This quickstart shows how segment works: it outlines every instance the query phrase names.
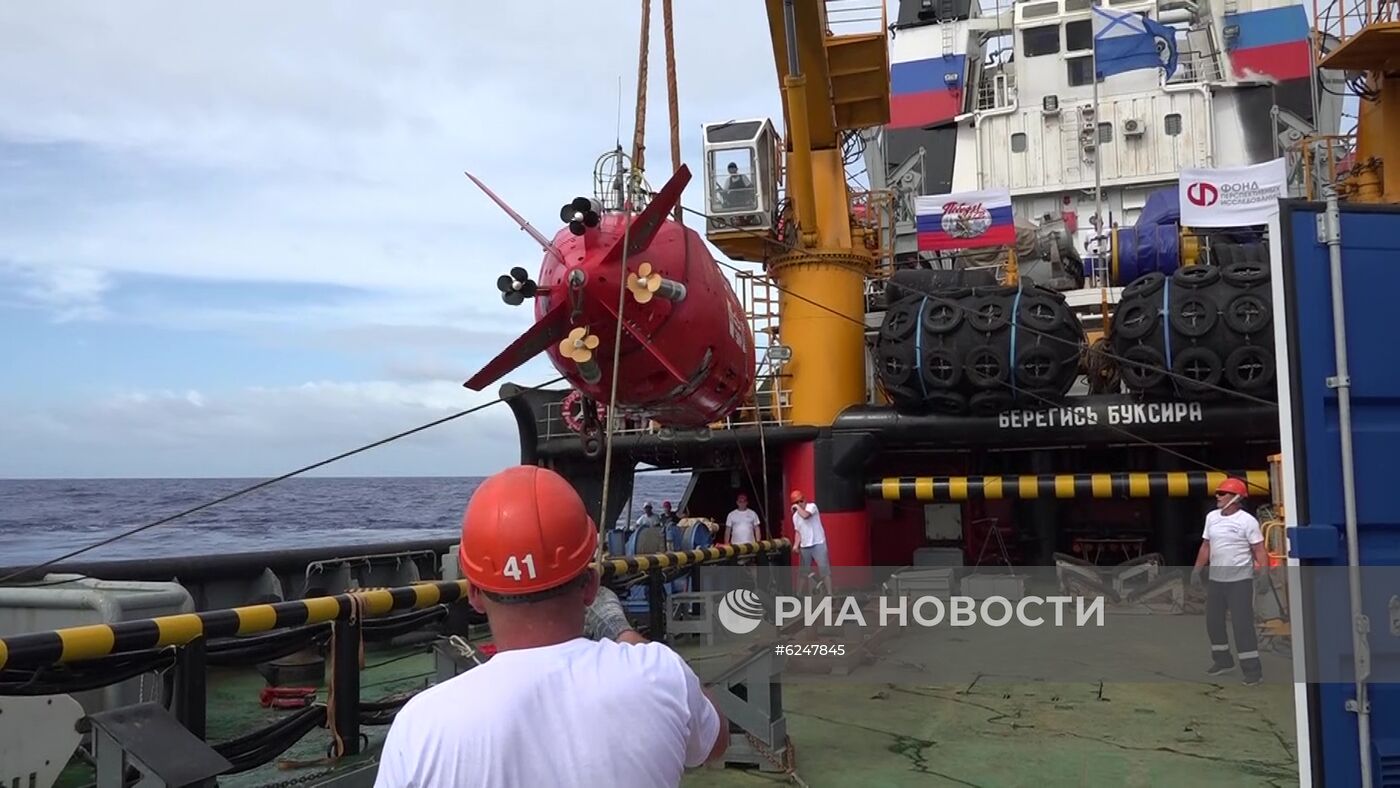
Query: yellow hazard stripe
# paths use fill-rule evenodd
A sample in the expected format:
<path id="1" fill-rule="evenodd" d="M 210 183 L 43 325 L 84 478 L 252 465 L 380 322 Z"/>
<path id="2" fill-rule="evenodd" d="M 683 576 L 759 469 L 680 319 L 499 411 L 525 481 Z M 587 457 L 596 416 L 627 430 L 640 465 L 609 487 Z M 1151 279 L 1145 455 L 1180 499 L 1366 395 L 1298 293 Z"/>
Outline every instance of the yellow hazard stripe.
<path id="1" fill-rule="evenodd" d="M 1214 490 L 1227 477 L 1225 473 L 1198 471 L 1170 471 L 1166 472 L 1147 472 L 986 476 L 906 477 L 886 477 L 866 484 L 867 495 L 892 500 L 956 502 L 974 499 L 996 500 L 1005 498 L 1032 499 L 1051 495 L 1062 499 L 1079 497 L 1110 498 L 1116 497 L 1145 498 L 1161 496 L 1176 498 L 1200 496 Z M 1269 493 L 1269 471 L 1252 470 L 1242 474 L 1253 497 Z"/>
<path id="2" fill-rule="evenodd" d="M 155 619 L 159 633 L 156 647 L 189 643 L 201 635 L 203 631 L 203 622 L 197 614 L 180 614 Z"/>
<path id="3" fill-rule="evenodd" d="M 57 630 L 62 646 L 60 659 L 65 661 L 85 659 L 104 656 L 111 653 L 115 646 L 115 632 L 109 625 L 102 624 L 98 625 L 89 625 Z"/>

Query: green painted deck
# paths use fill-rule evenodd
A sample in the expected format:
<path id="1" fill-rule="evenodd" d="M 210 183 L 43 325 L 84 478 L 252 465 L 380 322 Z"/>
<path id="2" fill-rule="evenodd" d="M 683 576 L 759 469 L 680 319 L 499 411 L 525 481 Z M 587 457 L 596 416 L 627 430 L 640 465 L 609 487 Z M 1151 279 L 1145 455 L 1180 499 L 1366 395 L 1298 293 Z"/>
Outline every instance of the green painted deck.
<path id="1" fill-rule="evenodd" d="M 997 788 L 1097 785 L 1130 786 L 1272 786 L 1297 785 L 1293 686 L 1283 682 L 1244 688 L 1236 673 L 1219 678 L 1146 684 L 977 683 L 972 686 L 863 684 L 850 681 L 816 683 L 809 678 L 784 684 L 783 697 L 799 778 L 811 787 L 978 786 Z M 257 699 L 264 680 L 253 671 L 216 671 L 209 687 L 209 739 L 229 740 L 293 712 L 261 709 Z M 219 780 L 226 786 L 267 786 L 352 767 L 373 758 L 387 727 L 364 727 L 370 739 L 369 753 L 334 766 L 321 761 L 329 741 L 327 730 L 317 727 L 278 760 L 302 762 L 291 769 L 271 765 Z M 433 676 L 433 659 L 425 647 L 367 652 L 361 696 L 368 701 L 420 687 Z M 683 785 L 698 788 L 767 785 L 786 782 L 780 774 L 744 769 L 707 767 L 688 774 Z M 59 784 L 74 787 L 92 783 L 91 769 L 75 765 Z M 715 651 L 682 647 L 680 651 L 697 656 L 697 669 L 711 660 L 696 652 Z"/>

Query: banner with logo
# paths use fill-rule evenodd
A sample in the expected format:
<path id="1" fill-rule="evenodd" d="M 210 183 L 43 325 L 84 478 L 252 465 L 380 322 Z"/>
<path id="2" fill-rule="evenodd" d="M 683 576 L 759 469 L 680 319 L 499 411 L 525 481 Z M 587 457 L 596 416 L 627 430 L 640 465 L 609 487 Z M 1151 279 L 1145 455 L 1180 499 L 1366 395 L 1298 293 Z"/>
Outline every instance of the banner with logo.
<path id="1" fill-rule="evenodd" d="M 916 223 L 919 251 L 942 251 L 1014 244 L 1016 239 L 1009 189 L 996 189 L 940 195 L 916 197 Z"/>
<path id="2" fill-rule="evenodd" d="M 1260 164 L 1243 167 L 1182 169 L 1180 178 L 1179 199 L 1182 226 L 1189 227 L 1232 227 L 1267 224 L 1279 211 L 1278 200 L 1287 197 L 1287 176 L 1284 158 L 1280 158 Z"/>

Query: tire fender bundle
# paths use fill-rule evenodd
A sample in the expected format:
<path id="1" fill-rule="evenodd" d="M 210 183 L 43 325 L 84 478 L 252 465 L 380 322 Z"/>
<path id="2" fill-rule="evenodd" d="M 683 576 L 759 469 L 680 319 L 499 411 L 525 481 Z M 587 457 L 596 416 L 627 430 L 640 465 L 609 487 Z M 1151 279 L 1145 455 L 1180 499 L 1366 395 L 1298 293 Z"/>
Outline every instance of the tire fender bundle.
<path id="1" fill-rule="evenodd" d="M 1033 285 L 945 287 L 922 291 L 902 287 L 886 311 L 875 350 L 876 373 L 895 407 L 903 412 L 990 416 L 1018 406 L 1045 406 L 1045 400 L 1060 401 L 1076 379 L 1085 340 L 1083 329 L 1059 292 Z"/>
<path id="2" fill-rule="evenodd" d="M 1155 271 L 1138 278 L 1124 289 L 1112 321 L 1112 346 L 1123 382 L 1127 390 L 1152 399 L 1212 400 L 1223 396 L 1222 389 L 1269 398 L 1275 395 L 1275 359 L 1272 330 L 1272 305 L 1268 265 L 1252 252 L 1220 257 L 1238 260 L 1222 266 L 1194 265 L 1178 269 L 1169 277 Z"/>

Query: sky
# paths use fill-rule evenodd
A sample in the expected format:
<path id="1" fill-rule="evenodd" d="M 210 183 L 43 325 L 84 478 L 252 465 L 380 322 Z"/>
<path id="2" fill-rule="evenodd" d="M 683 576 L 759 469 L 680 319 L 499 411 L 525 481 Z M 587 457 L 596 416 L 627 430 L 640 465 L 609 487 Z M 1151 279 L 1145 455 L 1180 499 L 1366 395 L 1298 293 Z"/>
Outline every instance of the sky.
<path id="1" fill-rule="evenodd" d="M 462 173 L 472 171 L 548 235 L 555 231 L 561 204 L 592 189 L 593 162 L 618 140 L 620 83 L 622 140 L 629 150 L 635 100 L 640 2 L 613 0 L 581 5 L 550 0 L 502 5 L 490 22 L 470 3 L 351 4 L 325 2 L 192 4 L 47 1 L 0 4 L 0 276 L 0 478 L 272 476 L 495 398 L 497 390 L 470 392 L 461 383 L 531 323 L 531 310 L 502 304 L 494 278 L 516 264 L 537 272 L 542 253 Z M 702 122 L 769 116 L 781 128 L 781 106 L 765 17 L 750 0 L 679 0 L 675 22 L 683 159 L 698 173 Z M 500 405 L 323 469 L 322 475 L 481 475 L 519 461 L 514 421 Z M 660 2 L 653 13 L 647 132 L 648 180 L 655 189 L 671 174 Z M 529 386 L 557 375 L 543 355 L 506 378 Z M 685 194 L 686 205 L 703 208 L 698 179 Z"/>

